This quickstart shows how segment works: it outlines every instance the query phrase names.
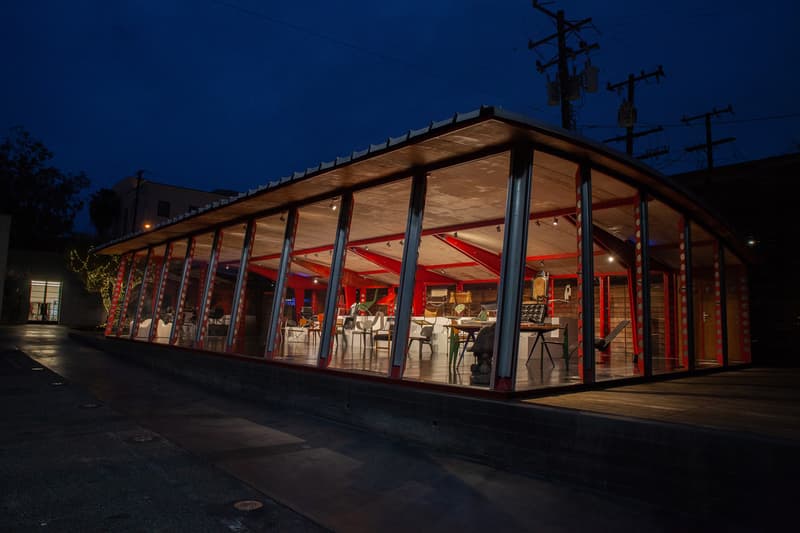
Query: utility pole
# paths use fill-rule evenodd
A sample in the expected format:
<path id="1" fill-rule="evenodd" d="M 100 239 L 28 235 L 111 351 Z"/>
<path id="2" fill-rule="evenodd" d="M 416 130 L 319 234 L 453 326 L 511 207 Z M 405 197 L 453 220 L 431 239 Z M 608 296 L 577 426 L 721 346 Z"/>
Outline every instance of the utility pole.
<path id="1" fill-rule="evenodd" d="M 610 91 L 617 91 L 627 85 L 627 97 L 623 102 L 618 113 L 618 120 L 621 126 L 626 128 L 626 135 L 623 137 L 614 137 L 603 142 L 612 142 L 624 139 L 626 143 L 626 153 L 631 156 L 633 155 L 633 138 L 664 130 L 660 127 L 637 134 L 634 134 L 634 127 L 637 113 L 634 104 L 635 83 L 655 77 L 657 82 L 660 81 L 660 77 L 666 77 L 660 64 L 656 70 L 648 73 L 642 71 L 639 75 L 629 74 L 627 80 L 614 84 L 608 83 L 607 88 Z"/>
<path id="2" fill-rule="evenodd" d="M 136 222 L 138 211 L 138 206 L 140 193 L 141 183 L 142 183 L 144 170 L 141 169 L 136 172 L 137 178 L 135 193 L 135 199 L 133 213 L 132 225 L 131 230 L 136 232 Z"/>
<path id="3" fill-rule="evenodd" d="M 724 113 L 729 113 L 733 114 L 733 110 L 731 104 L 726 108 L 718 110 L 714 108 L 709 112 L 689 117 L 684 117 L 680 120 L 688 125 L 691 121 L 703 118 L 705 119 L 706 141 L 704 144 L 694 145 L 684 149 L 688 152 L 693 152 L 705 148 L 707 153 L 707 158 L 708 170 L 713 170 L 713 147 L 722 144 L 735 141 L 736 137 L 727 137 L 716 141 L 712 141 L 711 124 L 711 118 L 718 116 Z"/>
<path id="4" fill-rule="evenodd" d="M 598 43 L 588 44 L 580 38 L 578 51 L 567 46 L 567 35 L 571 32 L 577 33 L 580 28 L 591 23 L 592 19 L 588 18 L 573 23 L 567 20 L 563 10 L 559 10 L 555 13 L 542 6 L 537 0 L 532 0 L 533 7 L 555 20 L 556 24 L 556 33 L 545 38 L 534 42 L 529 40 L 528 49 L 531 50 L 556 38 L 558 52 L 556 56 L 545 63 L 537 60 L 536 64 L 538 72 L 543 73 L 551 66 L 557 65 L 558 98 L 561 106 L 561 117 L 562 127 L 568 130 L 574 130 L 576 126 L 571 101 L 578 98 L 581 86 L 585 86 L 587 92 L 595 92 L 591 83 L 587 83 L 586 76 L 596 76 L 596 69 L 592 69 L 590 73 L 584 72 L 582 78 L 577 75 L 570 76 L 569 70 L 568 59 L 574 59 L 580 54 L 599 48 Z"/>

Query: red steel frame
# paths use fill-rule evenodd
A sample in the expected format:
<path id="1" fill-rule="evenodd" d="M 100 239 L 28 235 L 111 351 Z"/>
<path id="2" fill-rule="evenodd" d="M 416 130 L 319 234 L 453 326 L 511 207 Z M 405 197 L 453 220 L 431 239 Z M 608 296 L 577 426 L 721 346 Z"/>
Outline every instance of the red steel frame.
<path id="1" fill-rule="evenodd" d="M 131 331 L 130 338 L 135 339 L 138 334 L 139 326 L 139 322 L 145 296 L 145 291 L 147 279 L 152 270 L 154 260 L 152 247 L 148 249 L 147 256 L 145 260 L 145 267 L 143 272 L 141 284 L 139 292 L 139 298 L 137 304 L 136 312 L 134 316 Z"/>
<path id="2" fill-rule="evenodd" d="M 240 261 L 239 276 L 242 276 L 239 292 L 234 301 L 237 303 L 236 308 L 231 310 L 233 314 L 229 328 L 233 328 L 233 334 L 232 341 L 228 344 L 226 338 L 226 352 L 234 352 L 239 338 L 239 325 L 244 323 L 241 319 L 242 312 L 245 308 L 247 277 L 248 271 L 246 267 L 250 260 L 249 256 L 253 246 L 257 225 L 254 218 L 248 222 L 248 233 L 249 237 L 247 241 L 243 241 L 243 256 L 244 261 Z"/>
<path id="3" fill-rule="evenodd" d="M 594 357 L 594 354 L 585 354 L 583 349 L 584 329 L 584 319 L 593 320 L 593 317 L 583 317 L 583 272 L 582 249 L 582 230 L 583 226 L 581 205 L 582 201 L 581 192 L 581 175 L 580 168 L 576 171 L 575 178 L 576 204 L 575 214 L 576 218 L 577 262 L 576 269 L 577 317 L 577 331 L 578 346 L 577 351 L 579 376 L 583 382 L 594 382 L 594 376 L 585 376 L 584 367 L 584 357 Z"/>
<path id="4" fill-rule="evenodd" d="M 643 247 L 647 244 L 642 242 L 641 233 L 641 212 L 639 207 L 640 203 L 638 199 L 633 208 L 635 233 L 635 284 L 636 312 L 634 316 L 636 317 L 634 341 L 634 346 L 642 346 L 644 331 L 643 325 L 645 319 L 644 315 L 643 286 Z M 639 354 L 637 361 L 638 369 L 640 373 L 644 374 L 644 359 L 651 354 Z"/>
<path id="5" fill-rule="evenodd" d="M 720 248 L 719 241 L 715 240 L 713 244 L 713 274 L 714 280 L 715 334 L 716 356 L 717 363 L 721 365 L 724 363 L 723 354 L 722 329 L 722 300 L 720 280 L 721 275 L 720 266 Z"/>
<path id="6" fill-rule="evenodd" d="M 742 265 L 742 270 L 738 278 L 739 297 L 740 329 L 740 337 L 742 356 L 743 363 L 751 363 L 750 328 L 749 303 L 749 297 L 746 270 Z"/>
<path id="7" fill-rule="evenodd" d="M 130 301 L 131 293 L 131 285 L 135 276 L 136 266 L 136 257 L 137 253 L 132 253 L 131 256 L 124 296 L 117 323 L 115 336 L 120 337 L 123 325 L 122 322 L 124 316 L 127 312 L 127 308 Z"/>
<path id="8" fill-rule="evenodd" d="M 198 324 L 199 330 L 196 337 L 195 347 L 199 349 L 203 348 L 208 322 L 208 315 L 215 282 L 217 266 L 224 236 L 224 231 L 218 228 L 216 242 L 211 251 L 211 255 L 206 270 L 207 279 L 205 285 L 205 301 L 202 302 L 201 316 L 202 318 Z"/>
<path id="9" fill-rule="evenodd" d="M 682 215 L 679 220 L 679 231 L 680 237 L 679 241 L 680 259 L 679 288 L 679 301 L 678 312 L 679 310 L 681 360 L 685 369 L 689 369 L 689 351 L 694 348 L 689 346 L 688 302 L 687 269 L 686 243 L 684 237 L 687 222 Z"/>
<path id="10" fill-rule="evenodd" d="M 154 284 L 155 292 L 153 300 L 153 308 L 150 329 L 148 335 L 148 342 L 152 342 L 156 336 L 158 323 L 158 319 L 157 315 L 163 301 L 164 289 L 167 280 L 169 264 L 173 250 L 173 243 L 171 242 L 166 245 L 160 276 L 158 284 Z"/>
<path id="11" fill-rule="evenodd" d="M 181 281 L 181 285 L 179 289 L 175 310 L 174 324 L 170 334 L 169 344 L 174 345 L 177 341 L 180 326 L 182 326 L 183 319 L 182 316 L 189 280 L 189 275 L 194 256 L 196 239 L 191 237 L 188 243 L 188 248 L 182 270 Z"/>

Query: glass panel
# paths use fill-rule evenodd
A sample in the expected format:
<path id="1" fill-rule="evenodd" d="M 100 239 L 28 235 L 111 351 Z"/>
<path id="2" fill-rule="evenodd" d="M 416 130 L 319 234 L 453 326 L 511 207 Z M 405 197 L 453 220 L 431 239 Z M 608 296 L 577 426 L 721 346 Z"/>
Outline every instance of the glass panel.
<path id="1" fill-rule="evenodd" d="M 213 284 L 204 335 L 204 349 L 216 351 L 224 351 L 231 320 L 231 311 L 238 273 L 241 267 L 240 263 L 246 228 L 246 224 L 241 223 L 221 229 L 221 240 L 220 255 L 214 275 Z"/>
<path id="2" fill-rule="evenodd" d="M 120 264 L 124 264 L 122 271 L 122 275 L 119 279 L 119 287 L 115 287 L 115 291 L 117 295 L 116 305 L 113 305 L 109 310 L 109 314 L 107 320 L 107 330 L 109 335 L 113 334 L 123 305 L 123 301 L 125 294 L 125 287 L 127 280 L 127 275 L 131 265 L 129 261 L 131 260 L 132 254 L 127 254 L 119 257 Z"/>
<path id="3" fill-rule="evenodd" d="M 593 169 L 592 174 L 592 194 L 594 277 L 594 311 L 596 381 L 624 378 L 641 374 L 643 366 L 641 342 L 637 335 L 635 305 L 636 278 L 635 265 L 637 232 L 635 210 L 638 206 L 637 190 L 615 178 Z"/>
<path id="4" fill-rule="evenodd" d="M 691 226 L 691 246 L 694 319 L 694 349 L 696 368 L 721 365 L 721 346 L 717 338 L 717 333 L 719 318 L 718 296 L 715 287 L 716 242 L 708 232 L 694 222 Z"/>
<path id="5" fill-rule="evenodd" d="M 177 337 L 176 344 L 182 346 L 193 346 L 197 331 L 197 319 L 201 302 L 213 244 L 214 232 L 209 232 L 196 237 L 194 252 L 188 277 L 184 292 L 183 304 L 177 313 L 176 319 Z"/>
<path id="6" fill-rule="evenodd" d="M 187 241 L 182 239 L 173 243 L 166 274 L 166 279 L 163 286 L 163 292 L 161 300 L 161 304 L 158 311 L 159 322 L 154 333 L 154 341 L 160 343 L 168 343 L 173 321 L 175 318 L 175 311 L 184 263 L 187 246 Z"/>
<path id="7" fill-rule="evenodd" d="M 61 295 L 61 282 L 47 281 L 31 280 L 30 285 L 29 310 L 28 321 L 51 322 L 58 322 L 60 313 Z"/>
<path id="8" fill-rule="evenodd" d="M 240 317 L 240 327 L 236 349 L 238 353 L 260 357 L 264 355 L 268 330 L 275 293 L 275 283 L 279 267 L 280 255 L 286 224 L 286 214 L 264 217 L 256 221 L 255 237 L 248 267 L 245 301 L 242 307 L 244 316 Z"/>
<path id="9" fill-rule="evenodd" d="M 420 245 L 409 339 L 397 340 L 411 346 L 404 375 L 406 379 L 470 386 L 488 387 L 492 356 L 491 348 L 481 353 L 468 351 L 481 331 L 494 320 L 487 312 L 496 308 L 496 300 L 489 301 L 497 292 L 502 252 L 510 159 L 508 152 L 436 171 L 429 176 L 423 222 L 423 234 Z M 424 298 L 427 293 L 439 295 L 433 306 L 426 306 Z M 473 293 L 468 284 L 480 282 L 483 288 Z M 492 341 L 480 344 L 486 347 L 493 345 Z M 447 289 L 446 297 L 441 289 Z"/>
<path id="10" fill-rule="evenodd" d="M 132 332 L 132 325 L 138 305 L 139 297 L 139 288 L 141 285 L 147 254 L 147 250 L 143 250 L 136 253 L 134 257 L 132 266 L 133 270 L 129 285 L 121 298 L 122 298 L 123 313 L 117 334 L 120 336 L 130 336 Z"/>
<path id="11" fill-rule="evenodd" d="M 355 193 L 350 233 L 341 284 L 336 290 L 338 297 L 335 348 L 330 367 L 387 374 L 391 350 L 396 298 L 403 251 L 402 245 L 407 217 L 411 180 L 406 179 L 381 186 L 372 188 Z M 417 370 L 419 361 L 408 363 Z M 320 258 L 329 258 L 328 253 L 321 253 Z M 314 265 L 314 271 L 325 272 Z"/>
<path id="12" fill-rule="evenodd" d="M 562 385 L 580 382 L 579 361 L 577 354 L 579 297 L 577 291 L 578 240 L 576 225 L 576 175 L 579 167 L 571 162 L 537 151 L 534 155 L 533 182 L 526 259 L 527 267 L 518 363 L 516 390 L 522 390 Z M 544 310 L 545 314 L 539 315 L 537 310 Z"/>
<path id="13" fill-rule="evenodd" d="M 295 238 L 294 251 L 289 267 L 289 273 L 281 323 L 282 332 L 281 341 L 276 357 L 301 364 L 317 365 L 319 346 L 316 330 L 312 330 L 312 318 L 322 311 L 324 304 L 331 258 L 331 252 L 338 222 L 340 199 L 336 198 L 301 207 L 298 213 L 299 219 Z"/>
<path id="14" fill-rule="evenodd" d="M 680 277 L 681 263 L 681 244 L 683 237 L 683 219 L 679 213 L 660 201 L 652 200 L 648 206 L 648 212 L 650 284 L 650 305 L 651 311 L 650 324 L 651 344 L 653 353 L 652 366 L 654 374 L 670 372 L 678 370 L 686 370 L 681 357 L 683 340 L 680 331 L 681 319 L 684 315 Z"/>
<path id="15" fill-rule="evenodd" d="M 153 248 L 150 259 L 150 263 L 147 270 L 143 288 L 141 309 L 139 315 L 139 323 L 135 338 L 138 340 L 147 340 L 149 335 L 158 284 L 161 272 L 161 268 L 165 259 L 166 246 L 163 245 Z"/>
<path id="16" fill-rule="evenodd" d="M 750 327 L 748 294 L 747 289 L 747 275 L 745 267 L 742 261 L 726 247 L 724 255 L 725 281 L 725 299 L 727 318 L 727 338 L 728 364 L 735 364 L 749 362 Z"/>

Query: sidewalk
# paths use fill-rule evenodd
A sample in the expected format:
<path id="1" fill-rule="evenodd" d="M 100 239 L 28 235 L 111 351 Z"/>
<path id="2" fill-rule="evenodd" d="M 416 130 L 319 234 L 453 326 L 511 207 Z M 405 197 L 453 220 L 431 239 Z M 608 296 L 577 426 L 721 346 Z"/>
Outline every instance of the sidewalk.
<path id="1" fill-rule="evenodd" d="M 750 531 L 774 524 L 781 517 L 744 514 L 745 509 L 734 508 L 720 515 L 691 515 L 680 502 L 664 501 L 662 505 L 653 505 L 575 486 L 517 474 L 400 441 L 395 441 L 306 414 L 220 395 L 141 368 L 69 340 L 65 329 L 28 326 L 19 328 L 0 328 L 0 348 L 15 343 L 37 362 L 58 374 L 68 385 L 55 387 L 59 392 L 80 390 L 81 398 L 53 394 L 48 376 L 31 395 L 44 397 L 30 403 L 30 412 L 20 419 L 16 404 L 29 402 L 28 396 L 7 392 L 3 419 L 2 442 L 13 442 L 31 420 L 48 412 L 106 413 L 108 425 L 85 434 L 86 451 L 72 452 L 73 441 L 40 440 L 40 450 L 13 474 L 23 480 L 31 472 L 53 472 L 54 466 L 37 458 L 60 453 L 87 458 L 56 468 L 58 479 L 76 478 L 70 486 L 93 501 L 69 516 L 77 520 L 87 516 L 146 515 L 155 527 L 106 528 L 110 530 L 203 531 L 202 526 L 186 528 L 180 519 L 170 523 L 172 510 L 194 513 L 207 494 L 216 494 L 215 507 L 232 513 L 230 503 L 239 497 L 280 503 L 274 507 L 290 513 L 283 505 L 311 521 L 284 517 L 287 528 L 276 518 L 276 531 L 314 531 L 314 522 L 335 531 L 587 531 L 700 531 L 707 530 Z M 136 450 L 144 443 L 128 444 L 129 436 L 143 431 L 156 437 L 156 441 L 194 465 L 183 469 L 180 462 L 167 456 L 166 464 L 156 462 L 162 456 L 141 456 L 142 483 L 166 487 L 166 505 L 159 504 L 157 513 L 121 511 L 106 515 L 92 512 L 96 505 L 123 507 L 128 494 L 138 491 L 123 478 L 105 479 L 102 492 L 84 491 L 83 480 L 106 451 L 106 439 Z M 51 493 L 28 481 L 16 485 L 22 505 L 11 506 L 4 500 L 2 510 L 18 522 L 28 518 L 21 510 L 38 501 L 43 510 L 70 500 L 64 491 Z M 68 416 L 45 417 L 40 433 L 56 434 L 73 425 Z M 73 408 L 93 397 L 105 406 L 90 411 Z M 233 515 L 225 520 L 240 519 L 244 531 L 265 531 L 249 524 L 250 516 Z M 16 468 L 14 460 L 6 453 L 0 461 L 4 474 Z M 230 490 L 216 489 L 213 473 L 234 484 Z M 41 379 L 23 372 L 25 379 Z M 196 480 L 194 472 L 208 472 Z M 26 371 L 41 377 L 43 371 Z"/>

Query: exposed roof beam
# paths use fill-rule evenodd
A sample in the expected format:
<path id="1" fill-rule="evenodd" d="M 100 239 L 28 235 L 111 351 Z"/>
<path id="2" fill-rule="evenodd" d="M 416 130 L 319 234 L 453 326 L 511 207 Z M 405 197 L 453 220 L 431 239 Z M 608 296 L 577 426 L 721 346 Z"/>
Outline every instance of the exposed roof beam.
<path id="1" fill-rule="evenodd" d="M 362 248 L 352 247 L 350 251 L 379 266 L 383 267 L 391 273 L 400 274 L 402 266 L 401 261 L 366 250 Z M 436 283 L 449 284 L 456 283 L 457 280 L 429 271 L 425 266 L 418 265 L 416 271 L 415 279 L 417 283 Z"/>

